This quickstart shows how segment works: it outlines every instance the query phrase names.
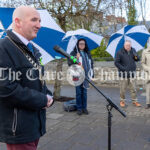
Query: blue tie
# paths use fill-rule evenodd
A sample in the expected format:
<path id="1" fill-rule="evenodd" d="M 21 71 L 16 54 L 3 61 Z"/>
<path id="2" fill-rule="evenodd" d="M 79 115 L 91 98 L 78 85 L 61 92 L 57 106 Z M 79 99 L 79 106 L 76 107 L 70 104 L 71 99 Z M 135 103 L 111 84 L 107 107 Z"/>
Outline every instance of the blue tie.
<path id="1" fill-rule="evenodd" d="M 32 43 L 29 42 L 27 45 L 27 46 L 30 51 L 30 53 L 31 51 L 34 56 L 34 52 Z"/>

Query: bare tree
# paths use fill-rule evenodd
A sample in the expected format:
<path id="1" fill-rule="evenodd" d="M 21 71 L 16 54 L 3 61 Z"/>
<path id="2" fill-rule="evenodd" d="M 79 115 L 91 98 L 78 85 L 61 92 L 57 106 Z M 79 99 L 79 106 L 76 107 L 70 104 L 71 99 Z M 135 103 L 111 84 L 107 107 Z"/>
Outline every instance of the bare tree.
<path id="1" fill-rule="evenodd" d="M 101 28 L 102 28 L 103 33 L 102 33 L 104 37 L 109 38 L 110 35 L 106 35 L 108 34 L 104 31 L 106 31 L 111 28 L 110 32 L 108 33 L 112 32 L 116 32 L 118 30 L 117 27 L 118 23 L 119 25 L 120 23 L 123 28 L 124 24 L 126 21 L 124 17 L 126 13 L 125 11 L 127 6 L 126 3 L 127 3 L 126 0 L 104 0 L 106 1 L 102 1 L 101 7 L 102 6 L 101 10 L 103 11 L 104 19 L 103 23 Z"/>
<path id="2" fill-rule="evenodd" d="M 140 6 L 140 12 L 143 22 L 144 26 L 146 24 L 146 20 L 147 8 L 147 0 L 138 0 L 138 2 Z"/>

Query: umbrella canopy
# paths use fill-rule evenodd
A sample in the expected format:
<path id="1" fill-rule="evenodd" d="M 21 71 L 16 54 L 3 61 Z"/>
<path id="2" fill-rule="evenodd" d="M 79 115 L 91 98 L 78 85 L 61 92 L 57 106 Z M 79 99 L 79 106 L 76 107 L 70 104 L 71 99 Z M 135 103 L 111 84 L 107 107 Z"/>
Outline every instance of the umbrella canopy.
<path id="1" fill-rule="evenodd" d="M 70 53 L 74 48 L 78 40 L 82 38 L 86 40 L 88 45 L 89 50 L 95 49 L 95 48 L 99 47 L 103 38 L 102 36 L 88 31 L 84 29 L 77 29 L 79 30 L 72 31 L 68 31 L 63 38 L 61 42 L 60 44 L 59 42 L 59 46 L 60 46 L 68 52 L 66 53 Z"/>
<path id="2" fill-rule="evenodd" d="M 36 38 L 32 41 L 33 45 L 39 49 L 42 55 L 42 63 L 45 64 L 54 59 L 55 59 L 56 52 L 53 49 L 53 47 L 59 43 L 61 41 L 65 34 L 63 30 L 58 26 L 54 20 L 47 11 L 48 10 L 38 10 L 39 14 L 40 12 L 41 22 L 41 28 L 38 33 L 37 38 Z M 14 8 L 0 8 L 0 38 L 4 38 L 6 34 L 5 30 L 11 29 L 12 18 L 12 14 L 14 10 Z"/>
<path id="3" fill-rule="evenodd" d="M 0 8 L 0 38 L 4 38 L 6 35 L 6 30 L 7 30 L 11 28 L 12 19 L 12 15 L 14 10 L 14 8 Z"/>
<path id="4" fill-rule="evenodd" d="M 116 54 L 121 48 L 123 48 L 125 40 L 130 40 L 132 44 L 132 47 L 137 51 L 141 50 L 145 45 L 149 37 L 150 36 L 148 31 L 144 25 L 135 26 L 131 25 L 128 25 L 126 26 L 117 32 L 113 34 L 110 38 L 106 51 L 110 53 L 114 58 Z"/>

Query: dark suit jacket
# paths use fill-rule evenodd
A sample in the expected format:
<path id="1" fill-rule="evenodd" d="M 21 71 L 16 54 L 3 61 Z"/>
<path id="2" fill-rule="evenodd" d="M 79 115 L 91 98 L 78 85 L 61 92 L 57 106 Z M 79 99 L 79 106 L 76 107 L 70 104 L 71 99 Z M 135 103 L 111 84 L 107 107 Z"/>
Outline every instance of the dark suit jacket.
<path id="1" fill-rule="evenodd" d="M 115 65 L 118 69 L 119 73 L 119 76 L 125 78 L 125 77 L 129 78 L 132 77 L 130 78 L 134 77 L 136 69 L 136 64 L 135 62 L 140 60 L 140 59 L 134 48 L 131 49 L 130 53 L 129 53 L 123 48 L 117 52 L 115 60 Z"/>
<path id="2" fill-rule="evenodd" d="M 51 92 L 47 90 L 47 88 L 43 86 L 39 78 L 39 71 L 34 69 L 27 75 L 28 71 L 34 67 L 28 60 L 25 56 L 6 36 L 4 39 L 0 39 L 0 66 L 2 75 L 1 73 L 0 87 L 0 142 L 10 143 L 11 144 L 22 143 L 26 143 L 31 142 L 39 138 L 46 132 L 45 126 L 46 118 L 46 109 L 41 109 L 47 105 L 47 99 L 46 95 L 47 93 L 51 94 Z M 13 32 L 9 31 L 8 30 L 7 34 L 13 41 L 33 58 L 37 63 L 39 58 L 35 58 L 25 45 L 21 42 Z M 14 74 L 19 72 L 20 76 L 19 75 L 19 80 L 14 78 Z M 5 71 L 1 68 L 8 68 Z M 35 54 L 39 50 L 35 49 Z M 30 80 L 29 76 L 35 80 Z M 1 80 L 4 79 L 6 80 Z"/>

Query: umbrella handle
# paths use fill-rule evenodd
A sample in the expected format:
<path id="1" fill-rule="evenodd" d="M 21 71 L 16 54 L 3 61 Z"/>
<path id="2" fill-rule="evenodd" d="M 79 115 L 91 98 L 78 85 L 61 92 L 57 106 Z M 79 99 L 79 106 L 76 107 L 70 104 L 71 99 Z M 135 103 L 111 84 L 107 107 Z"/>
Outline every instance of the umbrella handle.
<path id="1" fill-rule="evenodd" d="M 76 47 L 78 54 L 79 52 L 77 45 L 76 43 Z"/>

